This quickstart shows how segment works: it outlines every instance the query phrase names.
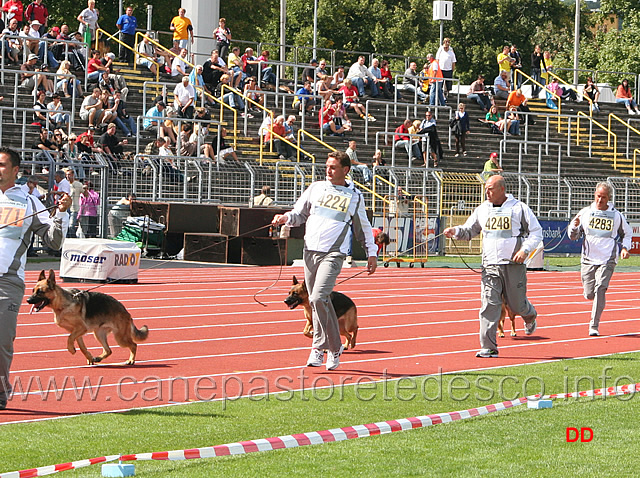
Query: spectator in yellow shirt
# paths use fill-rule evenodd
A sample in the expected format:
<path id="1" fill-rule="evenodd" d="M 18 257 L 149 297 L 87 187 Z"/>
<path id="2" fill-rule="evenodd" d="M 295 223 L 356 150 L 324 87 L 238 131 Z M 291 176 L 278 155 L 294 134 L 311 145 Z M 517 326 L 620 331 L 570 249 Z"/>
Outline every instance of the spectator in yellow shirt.
<path id="1" fill-rule="evenodd" d="M 194 40 L 193 35 L 193 27 L 190 19 L 185 16 L 186 11 L 183 7 L 178 10 L 178 16 L 174 17 L 171 22 L 170 29 L 173 33 L 173 37 L 174 47 L 184 49 L 188 48 L 189 38 L 192 44 Z"/>
<path id="2" fill-rule="evenodd" d="M 499 66 L 499 71 L 505 71 L 509 72 L 511 69 L 511 65 L 515 63 L 515 59 L 509 55 L 510 50 L 509 46 L 505 45 L 501 53 L 497 55 L 497 62 Z"/>

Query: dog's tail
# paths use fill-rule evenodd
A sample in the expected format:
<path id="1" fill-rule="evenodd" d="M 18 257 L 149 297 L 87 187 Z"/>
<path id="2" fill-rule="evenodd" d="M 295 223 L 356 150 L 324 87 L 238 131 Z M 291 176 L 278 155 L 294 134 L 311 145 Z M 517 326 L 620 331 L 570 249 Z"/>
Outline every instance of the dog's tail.
<path id="1" fill-rule="evenodd" d="M 139 329 L 137 329 L 133 323 L 133 321 L 131 326 L 132 328 L 133 337 L 135 342 L 139 342 L 143 341 L 147 339 L 149 333 L 148 328 L 145 324 Z"/>

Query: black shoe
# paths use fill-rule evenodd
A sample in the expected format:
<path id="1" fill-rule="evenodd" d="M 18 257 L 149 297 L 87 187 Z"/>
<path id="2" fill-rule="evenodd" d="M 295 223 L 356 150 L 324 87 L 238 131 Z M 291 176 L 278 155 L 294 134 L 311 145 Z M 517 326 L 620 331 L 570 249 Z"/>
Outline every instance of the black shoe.
<path id="1" fill-rule="evenodd" d="M 6 408 L 7 403 L 6 399 L 1 399 L 0 402 L 0 410 L 5 410 Z"/>

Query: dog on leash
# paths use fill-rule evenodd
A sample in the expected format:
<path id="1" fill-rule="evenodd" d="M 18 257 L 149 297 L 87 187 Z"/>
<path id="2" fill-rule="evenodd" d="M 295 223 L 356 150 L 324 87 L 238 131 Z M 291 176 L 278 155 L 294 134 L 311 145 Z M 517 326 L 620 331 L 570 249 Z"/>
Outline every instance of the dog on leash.
<path id="1" fill-rule="evenodd" d="M 511 322 L 511 331 L 510 335 L 513 337 L 517 336 L 515 323 L 516 315 L 509 307 L 506 303 L 503 302 L 500 318 L 498 325 L 498 336 L 502 338 L 505 336 L 504 331 L 504 325 L 506 317 L 508 316 Z"/>
<path id="2" fill-rule="evenodd" d="M 50 270 L 47 278 L 43 269 L 31 295 L 26 301 L 33 306 L 30 312 L 38 312 L 48 305 L 54 312 L 54 320 L 56 324 L 70 333 L 67 342 L 67 349 L 72 354 L 76 354 L 75 341 L 90 365 L 103 361 L 112 353 L 107 341 L 108 334 L 112 332 L 118 344 L 122 347 L 130 348 L 130 355 L 125 365 L 134 365 L 138 343 L 148 338 L 148 326 L 142 326 L 140 330 L 135 327 L 131 316 L 122 303 L 108 295 L 97 292 L 84 291 L 77 289 L 64 289 L 56 284 L 54 271 Z M 88 351 L 82 338 L 88 332 L 92 332 L 103 348 L 103 353 L 94 358 Z"/>
<path id="3" fill-rule="evenodd" d="M 346 338 L 345 349 L 351 349 L 355 348 L 358 329 L 357 314 L 357 310 L 353 301 L 344 294 L 335 291 L 331 293 L 330 298 L 337 316 L 340 329 L 340 334 Z M 304 309 L 304 314 L 307 322 L 302 333 L 309 338 L 313 337 L 312 309 L 309 300 L 309 295 L 304 281 L 298 282 L 297 278 L 293 275 L 293 283 L 288 296 L 284 301 L 290 309 L 294 309 L 301 304 Z"/>

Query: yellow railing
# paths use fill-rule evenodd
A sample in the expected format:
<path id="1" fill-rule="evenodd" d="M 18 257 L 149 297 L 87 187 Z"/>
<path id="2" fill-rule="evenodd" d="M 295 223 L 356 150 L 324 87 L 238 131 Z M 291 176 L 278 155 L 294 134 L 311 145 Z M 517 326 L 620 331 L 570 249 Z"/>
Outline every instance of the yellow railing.
<path id="1" fill-rule="evenodd" d="M 613 165 L 614 169 L 617 169 L 617 135 L 608 128 L 597 121 L 591 117 L 587 116 L 586 114 L 581 111 L 577 113 L 576 140 L 576 144 L 579 145 L 580 143 L 580 118 L 584 117 L 593 124 L 597 125 L 600 128 L 607 133 L 607 147 L 611 148 L 611 142 L 610 140 L 612 136 L 614 141 L 613 148 Z"/>
<path id="2" fill-rule="evenodd" d="M 276 133 L 270 128 L 269 132 L 271 139 L 275 138 L 285 142 L 297 150 L 297 162 L 300 162 L 300 158 L 301 154 L 310 157 L 314 160 L 311 162 L 315 163 L 315 156 L 301 148 L 301 147 Z M 261 141 L 260 161 L 260 165 L 262 165 L 263 152 L 263 148 L 264 142 Z"/>
<path id="3" fill-rule="evenodd" d="M 322 140 L 306 130 L 300 129 L 297 134 L 298 134 L 298 143 L 301 144 L 301 139 L 302 135 L 303 135 L 307 136 L 315 141 L 319 144 L 333 152 L 337 150 L 332 146 Z M 313 162 L 315 162 L 315 158 L 314 156 Z"/>
<path id="4" fill-rule="evenodd" d="M 561 120 L 560 116 L 561 112 L 561 98 L 557 95 L 553 93 L 546 89 L 545 85 L 543 85 L 519 69 L 516 69 L 514 75 L 514 84 L 518 85 L 517 84 L 517 76 L 519 75 L 523 76 L 534 84 L 540 87 L 545 93 L 545 103 L 546 101 L 546 95 L 551 95 L 557 102 L 558 107 L 556 111 L 558 116 L 558 125 L 557 129 L 559 133 L 561 129 Z M 533 99 L 539 99 L 538 97 Z"/>
<path id="5" fill-rule="evenodd" d="M 636 148 L 635 148 L 633 152 L 633 176 L 635 179 L 636 175 L 636 170 L 637 158 L 637 154 L 640 153 L 640 150 Z"/>
<path id="6" fill-rule="evenodd" d="M 563 79 L 557 75 L 551 72 L 548 72 L 548 74 L 558 79 L 560 84 L 561 83 L 564 89 L 564 86 L 566 86 L 573 90 L 576 94 L 576 98 L 579 94 L 579 93 L 577 89 L 573 87 L 573 85 L 567 82 Z M 586 98 L 589 103 L 589 116 L 592 117 L 593 115 L 593 101 L 587 95 L 583 95 L 583 98 Z"/>
<path id="7" fill-rule="evenodd" d="M 376 210 L 376 199 L 380 200 L 384 203 L 390 204 L 389 198 L 388 200 L 386 196 L 381 195 L 375 191 L 377 181 L 385 182 L 392 187 L 395 186 L 385 178 L 376 174 L 373 178 L 373 190 L 367 186 L 352 180 L 359 188 L 368 192 L 372 195 L 372 202 L 371 209 L 374 213 Z"/>
<path id="8" fill-rule="evenodd" d="M 99 34 L 102 34 L 111 40 L 113 40 L 123 47 L 133 52 L 134 56 L 134 70 L 138 71 L 137 70 L 137 58 L 138 54 L 136 50 L 130 46 L 120 40 L 115 36 L 104 30 L 99 27 L 96 31 L 95 49 L 98 50 L 99 40 Z M 156 81 L 159 82 L 159 63 L 153 60 L 151 60 L 156 66 Z"/>
<path id="9" fill-rule="evenodd" d="M 640 130 L 639 130 L 613 113 L 608 114 L 608 127 L 610 131 L 612 128 L 612 120 L 616 120 L 625 126 L 629 130 L 635 133 L 640 136 Z M 636 175 L 636 154 L 634 149 L 633 170 L 633 177 L 637 176 Z"/>

